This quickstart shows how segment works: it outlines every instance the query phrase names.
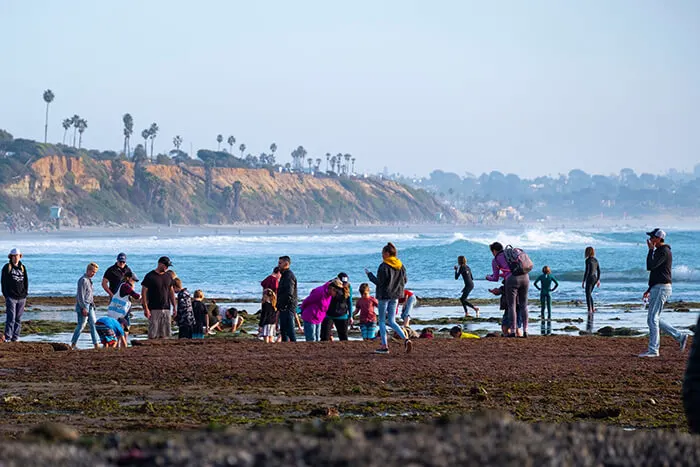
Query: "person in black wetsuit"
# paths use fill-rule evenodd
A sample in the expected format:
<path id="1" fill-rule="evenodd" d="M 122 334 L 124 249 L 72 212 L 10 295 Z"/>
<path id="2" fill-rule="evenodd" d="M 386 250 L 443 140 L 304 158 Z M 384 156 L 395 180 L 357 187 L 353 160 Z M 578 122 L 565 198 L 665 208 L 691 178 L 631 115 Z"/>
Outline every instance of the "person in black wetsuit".
<path id="1" fill-rule="evenodd" d="M 592 333 L 593 323 L 593 315 L 595 312 L 595 306 L 592 294 L 594 287 L 600 287 L 600 269 L 598 261 L 595 257 L 595 251 L 593 247 L 590 246 L 585 249 L 585 271 L 582 283 L 582 286 L 585 290 L 588 318 L 587 325 L 587 331 Z"/>
<path id="2" fill-rule="evenodd" d="M 470 268 L 467 264 L 466 256 L 458 256 L 458 265 L 454 265 L 455 275 L 455 280 L 458 280 L 461 276 L 465 284 L 459 299 L 464 309 L 466 317 L 469 317 L 468 308 L 472 308 L 476 313 L 476 317 L 479 318 L 479 307 L 472 305 L 467 299 L 474 287 L 473 276 Z"/>

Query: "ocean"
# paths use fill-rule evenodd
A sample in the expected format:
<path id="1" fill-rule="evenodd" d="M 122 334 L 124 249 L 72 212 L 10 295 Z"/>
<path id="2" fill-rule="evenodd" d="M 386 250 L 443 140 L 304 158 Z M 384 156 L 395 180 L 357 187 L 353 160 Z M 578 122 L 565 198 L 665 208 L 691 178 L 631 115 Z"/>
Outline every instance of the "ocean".
<path id="1" fill-rule="evenodd" d="M 345 232 L 340 229 L 306 232 L 297 228 L 288 234 L 242 233 L 183 235 L 175 229 L 164 228 L 156 235 L 141 235 L 137 232 L 92 235 L 87 232 L 0 237 L 0 251 L 21 248 L 31 281 L 31 295 L 74 295 L 77 281 L 90 261 L 96 261 L 101 267 L 98 277 L 113 263 L 118 252 L 127 252 L 129 266 L 141 277 L 154 268 L 159 256 L 168 255 L 174 263 L 173 268 L 190 290 L 202 289 L 207 296 L 257 301 L 260 291 L 259 282 L 268 275 L 281 255 L 290 255 L 302 295 L 344 270 L 356 288 L 366 280 L 364 267 L 375 272 L 381 261 L 381 247 L 389 241 L 395 244 L 408 272 L 408 287 L 420 297 L 459 297 L 462 281 L 455 281 L 453 268 L 459 255 L 465 255 L 476 279 L 472 298 L 493 298 L 487 290 L 495 285 L 483 279 L 491 270 L 491 255 L 487 244 L 498 241 L 525 249 L 535 263 L 532 280 L 547 264 L 561 284 L 553 299 L 569 301 L 585 299 L 581 285 L 584 266 L 584 248 L 593 245 L 601 267 L 601 286 L 595 293 L 599 304 L 640 303 L 648 276 L 645 267 L 646 248 L 644 231 L 612 231 L 545 229 L 507 230 L 474 230 L 465 228 L 439 232 Z M 700 301 L 700 232 L 696 231 L 669 232 L 667 240 L 674 254 L 673 300 Z M 97 294 L 104 294 L 95 280 Z M 531 297 L 537 297 L 537 291 L 531 287 Z"/>

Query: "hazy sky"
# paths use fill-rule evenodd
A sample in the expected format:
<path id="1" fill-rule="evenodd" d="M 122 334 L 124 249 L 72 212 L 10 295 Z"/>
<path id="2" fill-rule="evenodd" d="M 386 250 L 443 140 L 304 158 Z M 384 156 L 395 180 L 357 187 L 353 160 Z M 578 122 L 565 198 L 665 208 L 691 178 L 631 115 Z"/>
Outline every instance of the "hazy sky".
<path id="1" fill-rule="evenodd" d="M 278 161 L 288 161 L 291 150 L 303 144 L 313 158 L 340 152 L 354 154 L 358 171 L 378 171 L 387 165 L 392 172 L 424 175 L 437 168 L 462 174 L 498 170 L 529 176 L 567 172 L 574 167 L 605 175 L 625 167 L 659 173 L 671 167 L 686 171 L 700 161 L 700 4 L 698 0 L 474 1 L 222 1 L 197 0 L 98 1 L 0 0 L 0 126 L 17 136 L 43 140 L 44 110 L 42 92 L 49 87 L 57 96 L 51 108 L 49 140 L 62 140 L 61 120 L 76 113 L 89 120 L 83 146 L 116 149 L 122 148 L 122 115 L 129 111 L 135 119 L 135 137 L 154 120 L 161 128 L 155 151 L 171 150 L 173 135 L 183 135 L 183 149 L 216 148 L 216 134 L 233 135 L 256 155 L 278 143 Z"/>

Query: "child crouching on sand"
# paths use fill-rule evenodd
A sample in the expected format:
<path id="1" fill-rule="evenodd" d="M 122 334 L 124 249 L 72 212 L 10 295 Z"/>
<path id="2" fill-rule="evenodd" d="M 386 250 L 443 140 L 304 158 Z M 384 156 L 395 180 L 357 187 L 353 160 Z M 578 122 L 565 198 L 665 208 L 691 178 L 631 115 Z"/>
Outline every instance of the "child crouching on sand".
<path id="1" fill-rule="evenodd" d="M 203 291 L 198 289 L 194 292 L 192 305 L 195 322 L 192 334 L 192 338 L 197 339 L 203 339 L 204 335 L 204 332 L 208 332 L 209 324 L 208 314 L 204 302 L 203 303 L 204 297 Z"/>
<path id="2" fill-rule="evenodd" d="M 227 328 L 221 330 L 226 331 L 230 326 L 230 332 L 235 333 L 239 331 L 245 321 L 243 317 L 239 315 L 239 311 L 234 307 L 232 307 L 226 310 L 224 319 L 220 323 Z"/>
<path id="3" fill-rule="evenodd" d="M 173 281 L 173 290 L 176 294 L 177 306 L 175 317 L 178 324 L 178 337 L 181 339 L 192 339 L 195 323 L 192 299 L 187 289 L 182 287 L 181 279 L 175 278 Z"/>
<path id="4" fill-rule="evenodd" d="M 96 322 L 95 326 L 101 342 L 104 347 L 107 348 L 127 347 L 127 338 L 129 329 L 129 325 L 126 318 L 121 318 L 117 319 L 107 316 L 99 318 Z"/>
<path id="5" fill-rule="evenodd" d="M 275 342 L 275 337 L 278 318 L 278 313 L 276 307 L 276 295 L 274 291 L 270 289 L 266 289 L 263 291 L 262 304 L 259 323 L 259 334 L 262 336 L 265 343 L 271 343 Z"/>
<path id="6" fill-rule="evenodd" d="M 362 283 L 359 288 L 361 298 L 357 300 L 355 314 L 359 313 L 360 327 L 363 340 L 373 340 L 376 338 L 377 330 L 377 318 L 375 310 L 375 307 L 378 306 L 378 302 L 376 298 L 370 296 L 370 288 L 368 283 Z"/>

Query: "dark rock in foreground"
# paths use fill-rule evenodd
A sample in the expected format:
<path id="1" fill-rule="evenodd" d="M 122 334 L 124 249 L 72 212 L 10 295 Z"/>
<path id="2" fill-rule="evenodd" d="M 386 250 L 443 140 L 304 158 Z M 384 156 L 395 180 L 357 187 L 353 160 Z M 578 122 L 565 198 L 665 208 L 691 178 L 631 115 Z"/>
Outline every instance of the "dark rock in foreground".
<path id="1" fill-rule="evenodd" d="M 528 424 L 515 421 L 508 415 L 494 411 L 451 420 L 439 420 L 423 424 L 364 423 L 330 423 L 320 422 L 252 429 L 230 428 L 223 430 L 117 435 L 111 435 L 93 440 L 84 439 L 72 444 L 49 444 L 22 442 L 10 442 L 0 445 L 0 457 L 4 465 L 96 466 L 101 465 L 212 465 L 270 466 L 285 465 L 364 465 L 371 466 L 416 465 L 446 466 L 455 465 L 531 466 L 554 465 L 580 466 L 597 465 L 633 466 L 654 465 L 700 465 L 700 437 L 679 433 L 660 431 L 632 431 L 596 424 Z"/>

